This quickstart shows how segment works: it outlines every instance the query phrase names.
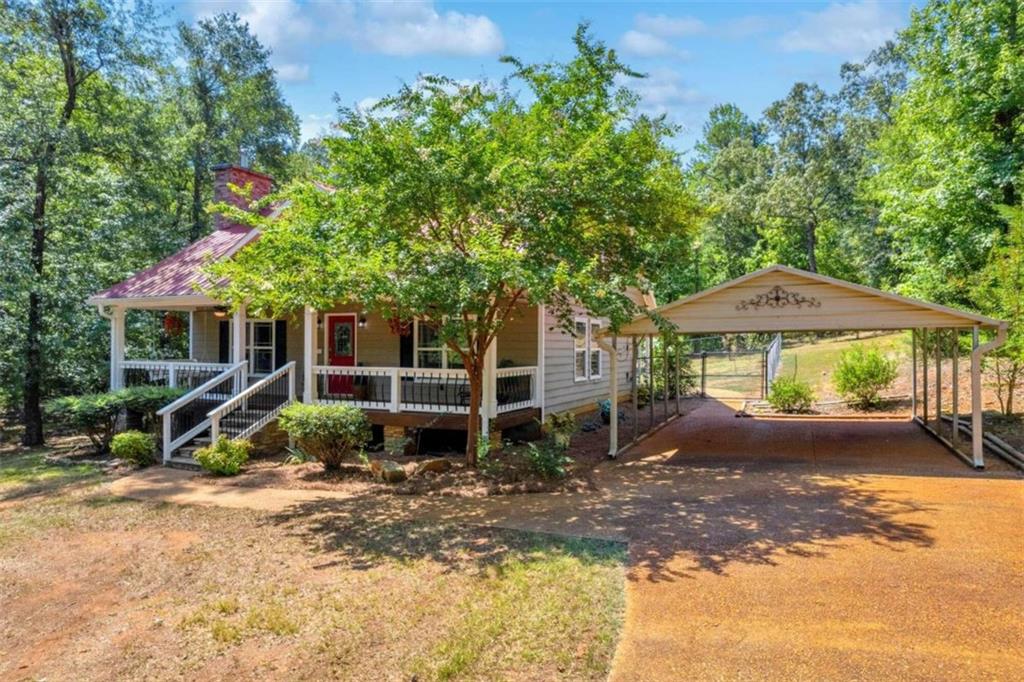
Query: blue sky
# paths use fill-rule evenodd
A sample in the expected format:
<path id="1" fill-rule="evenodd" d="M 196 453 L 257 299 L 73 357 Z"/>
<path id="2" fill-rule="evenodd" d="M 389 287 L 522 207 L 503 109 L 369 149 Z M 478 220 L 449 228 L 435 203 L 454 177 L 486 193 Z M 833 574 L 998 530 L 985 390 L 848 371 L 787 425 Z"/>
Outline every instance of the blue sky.
<path id="1" fill-rule="evenodd" d="M 173 11 L 185 20 L 230 9 L 241 15 L 264 44 L 270 47 L 284 94 L 302 120 L 304 138 L 320 133 L 335 116 L 334 93 L 347 105 L 370 103 L 423 73 L 437 73 L 460 79 L 499 80 L 508 73 L 497 57 L 508 53 L 530 62 L 568 58 L 572 53 L 571 37 L 579 21 L 590 20 L 595 35 L 617 49 L 627 63 L 650 77 L 630 84 L 641 96 L 644 110 L 665 114 L 685 128 L 675 143 L 683 153 L 693 147 L 708 110 L 717 103 L 732 102 L 754 117 L 774 100 L 783 97 L 795 81 L 811 81 L 833 90 L 842 62 L 860 59 L 907 23 L 911 3 L 901 1 L 853 0 L 846 2 L 451 2 L 331 0 L 187 0 Z"/>

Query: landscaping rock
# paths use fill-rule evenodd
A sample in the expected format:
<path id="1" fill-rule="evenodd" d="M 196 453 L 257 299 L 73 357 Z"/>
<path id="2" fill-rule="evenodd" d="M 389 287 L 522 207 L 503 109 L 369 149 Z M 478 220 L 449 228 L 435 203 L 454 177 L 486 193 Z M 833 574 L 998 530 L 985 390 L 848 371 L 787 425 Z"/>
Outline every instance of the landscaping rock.
<path id="1" fill-rule="evenodd" d="M 451 462 L 447 459 L 441 458 L 436 458 L 423 461 L 417 464 L 412 476 L 420 476 L 427 473 L 442 473 L 450 470 L 452 466 Z"/>
<path id="2" fill-rule="evenodd" d="M 370 466 L 375 478 L 384 482 L 391 483 L 396 483 L 406 480 L 407 474 L 404 467 L 398 463 L 390 460 L 373 460 Z"/>

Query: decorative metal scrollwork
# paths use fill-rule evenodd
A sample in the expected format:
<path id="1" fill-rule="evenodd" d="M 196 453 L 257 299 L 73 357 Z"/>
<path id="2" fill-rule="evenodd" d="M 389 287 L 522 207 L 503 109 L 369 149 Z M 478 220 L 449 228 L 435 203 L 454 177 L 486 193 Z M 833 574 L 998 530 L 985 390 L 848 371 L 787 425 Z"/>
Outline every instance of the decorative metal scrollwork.
<path id="1" fill-rule="evenodd" d="M 777 285 L 767 292 L 758 295 L 752 298 L 742 301 L 734 307 L 738 311 L 742 311 L 766 307 L 776 309 L 790 307 L 790 306 L 800 308 L 806 306 L 810 308 L 820 307 L 820 303 L 815 297 L 807 297 L 795 292 L 789 291 Z"/>

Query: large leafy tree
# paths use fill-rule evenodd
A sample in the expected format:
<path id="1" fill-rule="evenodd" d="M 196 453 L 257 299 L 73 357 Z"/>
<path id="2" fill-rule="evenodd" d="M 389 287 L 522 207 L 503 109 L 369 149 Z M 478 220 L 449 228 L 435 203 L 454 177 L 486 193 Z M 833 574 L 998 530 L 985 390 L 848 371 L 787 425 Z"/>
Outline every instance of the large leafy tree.
<path id="1" fill-rule="evenodd" d="M 195 25 L 178 24 L 179 54 L 185 64 L 179 90 L 186 132 L 191 170 L 191 239 L 197 239 L 207 230 L 208 217 L 205 209 L 212 196 L 211 166 L 217 163 L 237 163 L 244 157 L 247 165 L 284 179 L 289 169 L 288 156 L 297 146 L 299 134 L 298 118 L 282 96 L 269 60 L 270 52 L 262 46 L 243 21 L 233 12 L 199 20 Z"/>
<path id="2" fill-rule="evenodd" d="M 48 0 L 33 2 L 13 0 L 0 13 L 0 125 L 0 175 L 4 204 L 2 244 L 5 257 L 1 318 L 7 341 L 2 368 L 5 380 L 13 380 L 12 373 L 20 372 L 25 444 L 40 444 L 43 439 L 41 404 L 47 378 L 72 375 L 60 366 L 60 344 L 73 344 L 79 329 L 69 325 L 81 303 L 66 292 L 78 292 L 83 277 L 89 280 L 85 258 L 109 242 L 93 241 L 97 230 L 114 228 L 103 209 L 137 197 L 131 181 L 122 184 L 119 195 L 110 196 L 111 178 L 135 155 L 140 136 L 126 133 L 129 128 L 137 133 L 151 117 L 136 95 L 152 84 L 148 79 L 156 57 L 155 24 L 148 3 L 121 3 L 114 0 Z M 15 354 L 9 350 L 14 343 L 20 350 Z"/>
<path id="3" fill-rule="evenodd" d="M 689 169 L 695 191 L 706 208 L 706 216 L 701 225 L 693 274 L 693 286 L 688 293 L 737 277 L 758 267 L 762 241 L 761 220 L 758 214 L 756 198 L 764 192 L 770 178 L 774 150 L 767 142 L 762 126 L 752 120 L 735 105 L 727 104 L 713 107 L 704 126 L 701 141 L 697 144 L 695 158 Z"/>
<path id="4" fill-rule="evenodd" d="M 1024 378 L 1024 207 L 1001 207 L 1000 211 L 1009 224 L 1007 232 L 1002 235 L 990 254 L 988 262 L 979 275 L 974 294 L 980 308 L 987 313 L 1009 323 L 1008 337 L 1003 346 L 986 356 L 985 361 L 990 366 L 1000 404 L 1005 415 L 1010 416 L 1014 411 L 1014 399 Z"/>
<path id="5" fill-rule="evenodd" d="M 882 208 L 881 219 L 892 235 L 904 287 L 911 292 L 953 303 L 970 304 L 973 276 L 985 265 L 990 250 L 1009 226 L 999 207 L 1019 205 L 1021 196 L 1020 178 L 1024 162 L 1024 38 L 1021 25 L 1024 8 L 1020 0 L 961 0 L 944 2 L 934 1 L 912 12 L 910 26 L 900 34 L 896 47 L 912 73 L 907 89 L 896 105 L 892 123 L 878 144 L 880 171 L 870 185 Z"/>
<path id="6" fill-rule="evenodd" d="M 764 124 L 775 150 L 771 178 L 759 200 L 758 210 L 765 220 L 767 236 L 777 260 L 800 266 L 817 273 L 822 248 L 836 250 L 842 238 L 841 231 L 848 217 L 856 182 L 850 149 L 844 136 L 838 107 L 835 100 L 816 85 L 796 83 L 786 98 L 773 103 L 764 113 Z"/>
<path id="7" fill-rule="evenodd" d="M 219 269 L 231 282 L 219 295 L 276 313 L 309 305 L 322 309 L 341 301 L 357 302 L 392 319 L 418 318 L 435 328 L 468 372 L 471 393 L 467 458 L 475 463 L 484 358 L 512 307 L 524 303 L 546 303 L 569 326 L 575 301 L 619 326 L 637 311 L 626 290 L 663 274 L 659 270 L 682 262 L 693 208 L 674 154 L 665 141 L 675 130 L 663 121 L 636 114 L 636 96 L 616 85 L 616 78 L 631 73 L 607 47 L 589 37 L 584 25 L 575 35 L 576 56 L 567 63 L 526 64 L 506 57 L 528 95 L 521 101 L 508 92 L 431 76 L 383 101 L 375 112 L 342 111 L 340 136 L 326 140 L 329 172 L 325 184 L 295 183 L 283 193 L 291 205 L 279 219 L 265 224 L 262 238 Z"/>

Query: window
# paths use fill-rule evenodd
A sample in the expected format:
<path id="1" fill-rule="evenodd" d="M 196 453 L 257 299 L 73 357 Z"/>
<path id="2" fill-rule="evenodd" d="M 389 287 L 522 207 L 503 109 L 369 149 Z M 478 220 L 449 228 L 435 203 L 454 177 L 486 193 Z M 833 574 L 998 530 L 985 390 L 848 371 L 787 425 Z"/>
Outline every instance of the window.
<path id="1" fill-rule="evenodd" d="M 596 379 L 602 377 L 602 352 L 596 341 L 601 326 L 599 322 L 591 320 L 590 325 L 590 379 Z"/>
<path id="2" fill-rule="evenodd" d="M 441 368 L 445 366 L 445 359 L 446 353 L 438 334 L 432 327 L 417 320 L 415 324 L 416 330 L 415 339 L 416 343 L 415 366 L 421 368 Z"/>
<path id="3" fill-rule="evenodd" d="M 246 355 L 249 365 L 249 373 L 254 374 L 268 374 L 274 371 L 275 339 L 275 326 L 274 321 L 262 320 L 247 320 Z"/>
<path id="4" fill-rule="evenodd" d="M 420 368 L 430 368 L 459 369 L 463 368 L 463 362 L 461 356 L 449 348 L 440 338 L 436 329 L 418 319 L 414 321 L 415 359 L 415 367 Z"/>
<path id="5" fill-rule="evenodd" d="M 590 379 L 599 379 L 602 375 L 602 352 L 597 344 L 596 339 L 602 324 L 595 320 L 589 320 L 585 318 L 575 318 L 574 323 L 574 377 L 576 381 L 584 381 Z"/>
<path id="6" fill-rule="evenodd" d="M 583 319 L 576 319 L 574 322 L 574 355 L 575 379 L 579 381 L 588 379 L 588 349 L 589 345 L 588 328 L 587 320 Z"/>

